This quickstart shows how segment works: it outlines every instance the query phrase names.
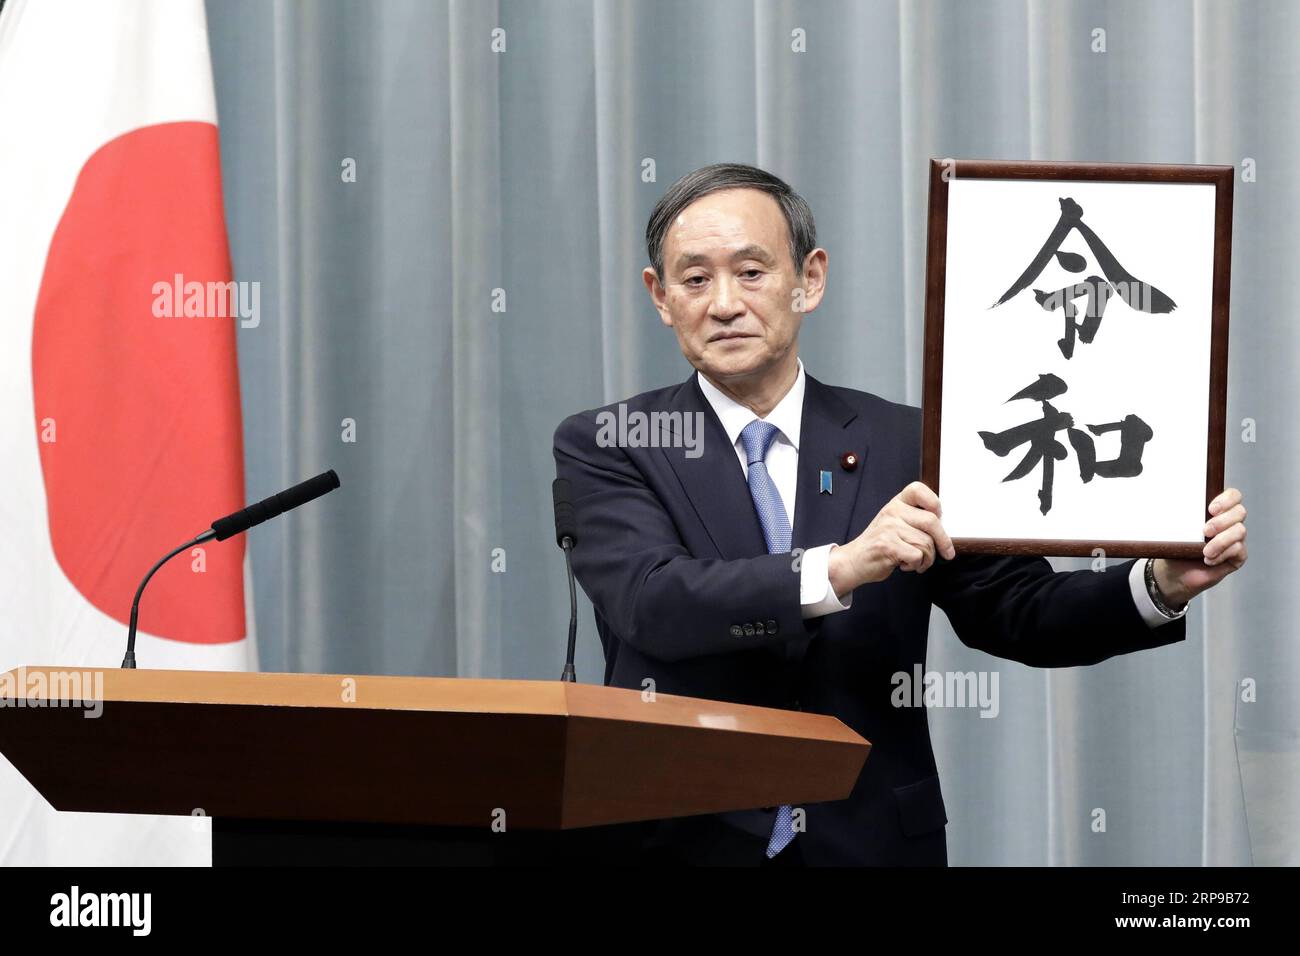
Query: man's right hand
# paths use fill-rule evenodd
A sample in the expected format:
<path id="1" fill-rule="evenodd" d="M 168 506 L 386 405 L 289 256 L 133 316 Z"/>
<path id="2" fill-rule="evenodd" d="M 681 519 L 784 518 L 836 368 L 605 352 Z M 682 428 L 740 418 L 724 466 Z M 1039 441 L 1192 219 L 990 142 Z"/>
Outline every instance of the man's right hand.
<path id="1" fill-rule="evenodd" d="M 860 585 L 885 580 L 896 568 L 923 573 L 934 563 L 937 554 L 950 561 L 956 554 L 951 540 L 940 522 L 941 509 L 938 496 L 922 482 L 916 481 L 908 485 L 884 507 L 857 538 L 830 551 L 828 568 L 831 585 L 838 597 L 843 597 Z"/>

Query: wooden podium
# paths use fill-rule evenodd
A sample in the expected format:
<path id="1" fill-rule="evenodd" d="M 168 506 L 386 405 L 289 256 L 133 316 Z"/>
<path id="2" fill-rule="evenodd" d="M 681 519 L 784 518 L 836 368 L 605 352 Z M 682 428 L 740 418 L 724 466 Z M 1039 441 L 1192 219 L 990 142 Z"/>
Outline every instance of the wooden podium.
<path id="1" fill-rule="evenodd" d="M 213 865 L 264 863 L 497 863 L 616 862 L 629 845 L 629 823 L 783 804 L 798 805 L 847 798 L 869 753 L 869 743 L 833 717 L 583 684 L 535 681 L 27 667 L 0 676 L 1 686 L 19 689 L 0 709 L 0 751 L 57 810 L 213 817 Z"/>

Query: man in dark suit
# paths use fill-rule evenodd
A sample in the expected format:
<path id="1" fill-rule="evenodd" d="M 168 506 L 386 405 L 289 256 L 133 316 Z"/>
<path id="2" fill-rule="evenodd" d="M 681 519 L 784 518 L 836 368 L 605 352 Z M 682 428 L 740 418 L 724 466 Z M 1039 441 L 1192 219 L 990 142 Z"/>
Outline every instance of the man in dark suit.
<path id="1" fill-rule="evenodd" d="M 827 253 L 816 245 L 813 217 L 805 202 L 781 180 L 754 167 L 726 164 L 698 169 L 673 185 L 655 207 L 647 229 L 645 284 L 664 323 L 673 328 L 695 373 L 685 382 L 565 419 L 554 435 L 557 473 L 572 483 L 578 527 L 573 570 L 594 605 L 610 685 L 707 698 L 835 715 L 874 745 L 848 800 L 656 822 L 639 830 L 646 861 L 759 864 L 945 864 L 945 813 L 923 707 L 895 706 L 897 677 L 924 667 L 930 606 L 940 606 L 965 644 L 1034 666 L 1076 666 L 1184 639 L 1186 602 L 1246 561 L 1242 495 L 1229 488 L 1211 504 L 1204 561 L 1129 561 L 1103 571 L 1054 572 L 1044 558 L 958 556 L 942 526 L 940 500 L 919 479 L 921 411 L 855 390 L 824 385 L 805 372 L 796 352 L 801 320 L 820 303 L 827 277 Z M 821 494 L 826 471 L 832 472 L 831 494 Z"/>

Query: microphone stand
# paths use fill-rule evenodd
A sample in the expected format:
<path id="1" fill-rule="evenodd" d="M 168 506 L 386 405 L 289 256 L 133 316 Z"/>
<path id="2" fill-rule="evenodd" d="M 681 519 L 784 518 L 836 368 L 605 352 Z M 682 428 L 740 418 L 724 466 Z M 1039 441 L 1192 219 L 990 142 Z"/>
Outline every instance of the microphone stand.
<path id="1" fill-rule="evenodd" d="M 170 559 L 184 550 L 215 538 L 216 532 L 209 528 L 193 539 L 178 546 L 156 562 L 143 578 L 136 592 L 131 606 L 127 650 L 120 668 L 127 669 L 135 669 L 136 665 L 134 649 L 137 629 L 138 609 L 142 594 L 151 577 Z"/>
<path id="2" fill-rule="evenodd" d="M 575 660 L 576 650 L 577 609 L 575 585 L 571 559 L 571 553 L 573 546 L 573 541 L 567 534 L 562 540 L 561 545 L 565 556 L 569 590 L 571 611 L 568 634 L 568 643 L 566 661 L 561 678 L 562 682 L 576 682 Z"/>

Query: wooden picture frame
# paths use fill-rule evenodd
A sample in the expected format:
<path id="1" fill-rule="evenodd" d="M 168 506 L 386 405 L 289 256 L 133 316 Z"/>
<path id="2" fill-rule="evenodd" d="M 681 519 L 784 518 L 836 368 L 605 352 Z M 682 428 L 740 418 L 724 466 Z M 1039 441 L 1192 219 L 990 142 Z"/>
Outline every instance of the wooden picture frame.
<path id="1" fill-rule="evenodd" d="M 944 524 L 960 553 L 1201 559 L 1208 504 L 1224 487 L 1233 166 L 934 160 L 930 163 L 924 352 L 922 478 L 941 498 Z"/>

